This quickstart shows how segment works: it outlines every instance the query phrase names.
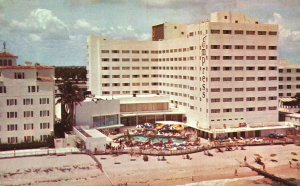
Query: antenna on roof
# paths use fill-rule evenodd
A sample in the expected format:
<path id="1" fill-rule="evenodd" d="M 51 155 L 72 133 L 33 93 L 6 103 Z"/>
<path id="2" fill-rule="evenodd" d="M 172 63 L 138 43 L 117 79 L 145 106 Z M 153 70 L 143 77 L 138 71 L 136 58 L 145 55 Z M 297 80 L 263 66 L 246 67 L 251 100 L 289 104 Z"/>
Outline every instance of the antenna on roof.
<path id="1" fill-rule="evenodd" d="M 3 49 L 5 53 L 6 51 L 6 42 L 4 40 L 3 45 Z"/>

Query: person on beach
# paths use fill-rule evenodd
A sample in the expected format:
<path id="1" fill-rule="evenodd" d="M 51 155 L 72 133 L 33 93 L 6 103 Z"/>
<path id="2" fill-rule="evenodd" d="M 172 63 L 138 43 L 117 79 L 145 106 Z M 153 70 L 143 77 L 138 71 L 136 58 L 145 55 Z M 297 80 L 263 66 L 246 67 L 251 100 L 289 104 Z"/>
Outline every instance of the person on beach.
<path id="1" fill-rule="evenodd" d="M 292 162 L 290 160 L 289 163 L 290 168 L 292 168 Z"/>
<path id="2" fill-rule="evenodd" d="M 299 171 L 300 167 L 299 163 L 297 163 L 297 164 L 297 168 Z"/>
<path id="3" fill-rule="evenodd" d="M 245 155 L 244 160 L 245 163 L 247 161 L 247 157 Z"/>
<path id="4" fill-rule="evenodd" d="M 261 165 L 263 166 L 263 171 L 265 171 L 265 164 Z"/>
<path id="5" fill-rule="evenodd" d="M 235 169 L 235 176 L 237 176 L 237 169 Z"/>

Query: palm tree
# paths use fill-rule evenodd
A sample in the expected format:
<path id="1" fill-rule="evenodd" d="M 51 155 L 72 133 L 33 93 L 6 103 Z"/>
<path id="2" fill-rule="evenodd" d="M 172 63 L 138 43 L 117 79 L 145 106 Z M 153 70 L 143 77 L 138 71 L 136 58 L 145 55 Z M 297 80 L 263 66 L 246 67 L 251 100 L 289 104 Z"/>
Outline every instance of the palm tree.
<path id="1" fill-rule="evenodd" d="M 61 103 L 62 109 L 62 122 L 65 122 L 67 126 L 66 130 L 71 131 L 73 126 L 75 125 L 75 109 L 76 105 L 80 104 L 84 99 L 84 97 L 81 90 L 80 90 L 78 86 L 72 84 L 71 82 L 67 81 L 58 86 L 58 90 L 61 92 L 55 96 L 59 99 L 57 99 L 56 104 Z"/>

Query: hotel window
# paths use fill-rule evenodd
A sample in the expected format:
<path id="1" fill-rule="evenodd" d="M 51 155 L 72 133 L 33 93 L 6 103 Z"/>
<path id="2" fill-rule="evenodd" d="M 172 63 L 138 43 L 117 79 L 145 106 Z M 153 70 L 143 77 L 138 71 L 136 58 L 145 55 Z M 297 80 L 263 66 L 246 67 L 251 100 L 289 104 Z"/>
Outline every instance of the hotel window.
<path id="1" fill-rule="evenodd" d="M 13 144 L 18 143 L 18 138 L 16 137 L 8 137 L 7 140 L 8 138 L 8 142 L 9 144 Z"/>
<path id="2" fill-rule="evenodd" d="M 258 70 L 266 70 L 266 67 L 262 67 L 260 66 L 259 65 Z"/>
<path id="3" fill-rule="evenodd" d="M 148 54 L 150 52 L 147 50 L 142 50 L 142 54 Z"/>
<path id="4" fill-rule="evenodd" d="M 24 130 L 33 130 L 34 128 L 34 124 L 32 123 L 26 123 L 28 124 L 24 124 Z"/>
<path id="5" fill-rule="evenodd" d="M 269 56 L 269 60 L 277 60 L 277 56 Z"/>
<path id="6" fill-rule="evenodd" d="M 273 66 L 271 66 L 270 65 L 269 70 L 277 70 L 277 67 Z"/>
<path id="7" fill-rule="evenodd" d="M 110 78 L 110 76 L 108 75 L 102 75 L 102 78 Z"/>
<path id="8" fill-rule="evenodd" d="M 269 77 L 269 79 L 270 81 L 275 80 L 277 80 L 277 77 L 276 76 L 273 76 Z"/>
<path id="9" fill-rule="evenodd" d="M 132 75 L 133 78 L 139 78 L 141 76 L 139 75 Z"/>
<path id="10" fill-rule="evenodd" d="M 122 58 L 122 62 L 129 62 L 131 60 L 128 58 Z"/>
<path id="11" fill-rule="evenodd" d="M 7 106 L 17 105 L 17 99 L 8 99 L 6 100 L 7 102 Z"/>
<path id="12" fill-rule="evenodd" d="M 105 95 L 109 95 L 111 93 L 108 91 L 102 91 L 102 94 Z"/>
<path id="13" fill-rule="evenodd" d="M 220 45 L 211 45 L 211 49 L 220 49 Z"/>
<path id="14" fill-rule="evenodd" d="M 231 34 L 233 32 L 230 30 L 223 30 L 223 34 Z"/>
<path id="15" fill-rule="evenodd" d="M 266 77 L 257 77 L 257 80 L 260 81 L 265 81 L 266 79 Z"/>
<path id="16" fill-rule="evenodd" d="M 269 50 L 276 50 L 277 48 L 277 46 L 269 46 Z"/>
<path id="17" fill-rule="evenodd" d="M 40 129 L 49 129 L 50 127 L 50 123 L 48 122 L 44 122 L 46 123 L 40 123 Z"/>
<path id="18" fill-rule="evenodd" d="M 223 77 L 223 81 L 232 81 L 232 77 Z"/>
<path id="19" fill-rule="evenodd" d="M 291 89 L 291 85 L 287 85 L 287 87 L 286 85 L 287 89 Z"/>
<path id="20" fill-rule="evenodd" d="M 23 72 L 18 72 L 14 73 L 15 80 L 16 79 L 25 79 L 25 73 Z"/>
<path id="21" fill-rule="evenodd" d="M 270 95 L 269 100 L 277 100 L 277 97 L 275 96 L 271 96 Z"/>
<path id="22" fill-rule="evenodd" d="M 39 92 L 39 86 L 28 86 L 28 90 L 29 94 L 31 92 Z"/>
<path id="23" fill-rule="evenodd" d="M 31 98 L 27 98 L 23 99 L 23 105 L 33 105 L 33 99 Z"/>
<path id="24" fill-rule="evenodd" d="M 17 131 L 18 129 L 18 128 L 17 124 L 10 124 L 8 125 L 7 126 L 7 131 Z"/>
<path id="25" fill-rule="evenodd" d="M 211 113 L 220 113 L 220 109 L 211 109 Z"/>
<path id="26" fill-rule="evenodd" d="M 33 142 L 34 140 L 34 136 L 24 136 L 24 142 Z"/>
<path id="27" fill-rule="evenodd" d="M 17 112 L 7 112 L 7 118 L 17 118 Z"/>
<path id="28" fill-rule="evenodd" d="M 244 31 L 242 30 L 235 30 L 235 32 L 234 33 L 238 35 L 243 35 Z"/>
<path id="29" fill-rule="evenodd" d="M 223 71 L 228 71 L 232 70 L 232 67 L 223 67 Z"/>
<path id="30" fill-rule="evenodd" d="M 247 110 L 245 111 L 255 111 L 255 107 L 249 107 L 245 109 Z"/>
<path id="31" fill-rule="evenodd" d="M 220 60 L 220 56 L 211 56 L 211 60 Z"/>
<path id="32" fill-rule="evenodd" d="M 260 50 L 266 50 L 266 46 L 257 46 L 257 49 Z"/>
<path id="33" fill-rule="evenodd" d="M 133 50 L 132 53 L 135 54 L 139 54 L 139 50 Z"/>
<path id="34" fill-rule="evenodd" d="M 223 102 L 232 102 L 232 98 L 223 98 Z"/>
<path id="35" fill-rule="evenodd" d="M 232 88 L 223 88 L 223 92 L 232 92 Z"/>
<path id="36" fill-rule="evenodd" d="M 269 35 L 277 35 L 277 32 L 275 31 L 269 31 Z"/>
<path id="37" fill-rule="evenodd" d="M 211 67 L 211 71 L 219 71 L 220 69 L 220 67 Z"/>
<path id="38" fill-rule="evenodd" d="M 255 87 L 248 87 L 247 86 L 246 91 L 255 91 Z"/>
<path id="39" fill-rule="evenodd" d="M 112 83 L 112 85 L 113 87 L 120 86 L 120 83 Z"/>
<path id="40" fill-rule="evenodd" d="M 102 67 L 102 70 L 109 70 L 109 67 Z"/>
<path id="41" fill-rule="evenodd" d="M 120 67 L 112 67 L 112 70 L 120 70 Z"/>
<path id="42" fill-rule="evenodd" d="M 220 92 L 220 88 L 211 88 L 211 92 Z"/>
<path id="43" fill-rule="evenodd" d="M 242 66 L 238 67 L 235 67 L 235 70 L 239 71 L 244 69 L 244 67 L 240 67 Z"/>
<path id="44" fill-rule="evenodd" d="M 283 77 L 279 77 L 279 81 L 283 81 Z"/>
<path id="45" fill-rule="evenodd" d="M 220 78 L 218 77 L 213 77 L 212 76 L 211 81 L 220 81 Z"/>
<path id="46" fill-rule="evenodd" d="M 243 112 L 244 110 L 244 108 L 235 108 L 235 112 Z"/>
<path id="47" fill-rule="evenodd" d="M 253 45 L 248 45 L 247 44 L 246 49 L 253 50 L 255 49 L 255 46 Z"/>
<path id="48" fill-rule="evenodd" d="M 258 56 L 258 60 L 266 60 L 266 56 Z"/>
<path id="49" fill-rule="evenodd" d="M 220 102 L 220 98 L 212 98 L 211 101 L 212 103 L 219 102 Z"/>
<path id="50" fill-rule="evenodd" d="M 148 62 L 150 60 L 147 58 L 142 58 L 143 63 L 144 62 Z"/>
<path id="51" fill-rule="evenodd" d="M 247 69 L 245 70 L 254 71 L 255 69 L 255 67 L 251 66 L 249 66 L 245 68 Z"/>
<path id="52" fill-rule="evenodd" d="M 111 85 L 108 83 L 104 83 L 103 82 L 102 87 L 109 87 Z"/>
<path id="53" fill-rule="evenodd" d="M 101 50 L 101 53 L 109 53 L 109 50 Z"/>
<path id="54" fill-rule="evenodd" d="M 244 56 L 235 56 L 235 60 L 243 60 L 244 58 Z"/>
<path id="55" fill-rule="evenodd" d="M 132 66 L 132 70 L 139 70 L 141 68 L 139 67 L 134 66 L 133 68 Z"/>
<path id="56" fill-rule="evenodd" d="M 271 106 L 273 107 L 269 107 L 269 110 L 277 110 L 277 107 L 275 106 Z"/>
<path id="57" fill-rule="evenodd" d="M 235 49 L 243 49 L 243 45 L 235 45 Z"/>
<path id="58" fill-rule="evenodd" d="M 212 34 L 220 34 L 220 30 L 213 30 L 212 28 L 211 33 Z"/>
<path id="59" fill-rule="evenodd" d="M 147 74 L 143 74 L 142 77 L 145 78 L 149 78 L 149 75 Z"/>
<path id="60" fill-rule="evenodd" d="M 119 53 L 119 50 L 112 50 L 112 53 Z"/>
<path id="61" fill-rule="evenodd" d="M 246 35 L 255 35 L 255 31 L 246 31 Z"/>
<path id="62" fill-rule="evenodd" d="M 266 91 L 266 87 L 258 87 L 258 91 Z"/>
<path id="63" fill-rule="evenodd" d="M 232 49 L 232 46 L 230 45 L 223 45 L 223 49 Z"/>
<path id="64" fill-rule="evenodd" d="M 108 62 L 109 60 L 109 58 L 102 58 L 103 63 L 104 62 Z"/>
<path id="65" fill-rule="evenodd" d="M 258 31 L 258 35 L 266 35 L 266 31 Z"/>
<path id="66" fill-rule="evenodd" d="M 237 92 L 241 92 L 244 91 L 244 88 L 235 88 L 236 93 Z"/>
<path id="67" fill-rule="evenodd" d="M 40 141 L 47 141 L 47 140 L 49 137 L 49 135 L 40 135 Z"/>
<path id="68" fill-rule="evenodd" d="M 119 62 L 119 58 L 113 58 L 112 61 L 115 62 Z"/>
<path id="69" fill-rule="evenodd" d="M 45 117 L 50 115 L 50 111 L 48 110 L 43 110 L 41 111 L 40 112 L 40 117 Z"/>
<path id="70" fill-rule="evenodd" d="M 223 60 L 231 60 L 232 58 L 232 56 L 223 56 Z"/>
<path id="71" fill-rule="evenodd" d="M 246 101 L 255 101 L 255 97 L 248 97 L 247 96 Z"/>
<path id="72" fill-rule="evenodd" d="M 224 110 L 223 108 L 223 113 L 233 112 L 232 111 L 232 109 L 230 108 L 225 108 Z"/>
<path id="73" fill-rule="evenodd" d="M 130 86 L 130 83 L 123 83 L 123 86 Z"/>
<path id="74" fill-rule="evenodd" d="M 34 113 L 33 115 L 33 111 L 25 111 L 24 110 L 23 115 L 24 118 L 33 117 Z"/>
<path id="75" fill-rule="evenodd" d="M 128 50 L 122 50 L 122 53 L 126 53 L 126 54 L 131 52 Z"/>
<path id="76" fill-rule="evenodd" d="M 258 101 L 265 101 L 266 99 L 266 97 L 258 97 Z"/>
<path id="77" fill-rule="evenodd" d="M 255 81 L 255 77 L 246 77 L 246 80 L 249 81 Z"/>
<path id="78" fill-rule="evenodd" d="M 258 111 L 266 111 L 266 107 L 258 107 Z"/>
<path id="79" fill-rule="evenodd" d="M 122 67 L 122 70 L 130 70 L 130 67 Z"/>
<path id="80" fill-rule="evenodd" d="M 120 75 L 112 75 L 112 78 L 120 78 Z"/>
<path id="81" fill-rule="evenodd" d="M 279 85 L 279 89 L 283 89 L 283 85 Z M 299 89 L 300 85 L 299 88 L 297 84 L 296 87 L 297 89 L 298 87 Z"/>
<path id="82" fill-rule="evenodd" d="M 243 81 L 244 79 L 244 77 L 235 77 L 235 81 Z"/>
<path id="83" fill-rule="evenodd" d="M 246 56 L 246 60 L 255 60 L 255 56 Z"/>

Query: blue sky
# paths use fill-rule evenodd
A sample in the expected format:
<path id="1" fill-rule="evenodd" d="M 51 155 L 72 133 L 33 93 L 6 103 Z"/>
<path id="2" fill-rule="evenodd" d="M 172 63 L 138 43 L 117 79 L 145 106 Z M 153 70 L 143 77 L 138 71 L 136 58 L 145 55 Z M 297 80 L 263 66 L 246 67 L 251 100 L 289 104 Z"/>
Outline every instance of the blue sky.
<path id="1" fill-rule="evenodd" d="M 200 22 L 209 18 L 211 12 L 220 11 L 226 11 L 241 12 L 262 22 L 279 24 L 280 30 L 280 59 L 287 59 L 292 63 L 300 63 L 300 0 L 185 0 L 25 0 L 0 0 L 0 42 L 6 41 L 7 45 L 7 50 L 19 56 L 18 64 L 22 64 L 26 61 L 38 62 L 44 65 L 54 65 L 58 66 L 67 65 L 86 65 L 86 40 L 88 35 L 93 34 L 98 34 L 110 39 L 131 39 L 146 40 L 151 38 L 151 26 L 165 22 L 192 23 Z"/>

